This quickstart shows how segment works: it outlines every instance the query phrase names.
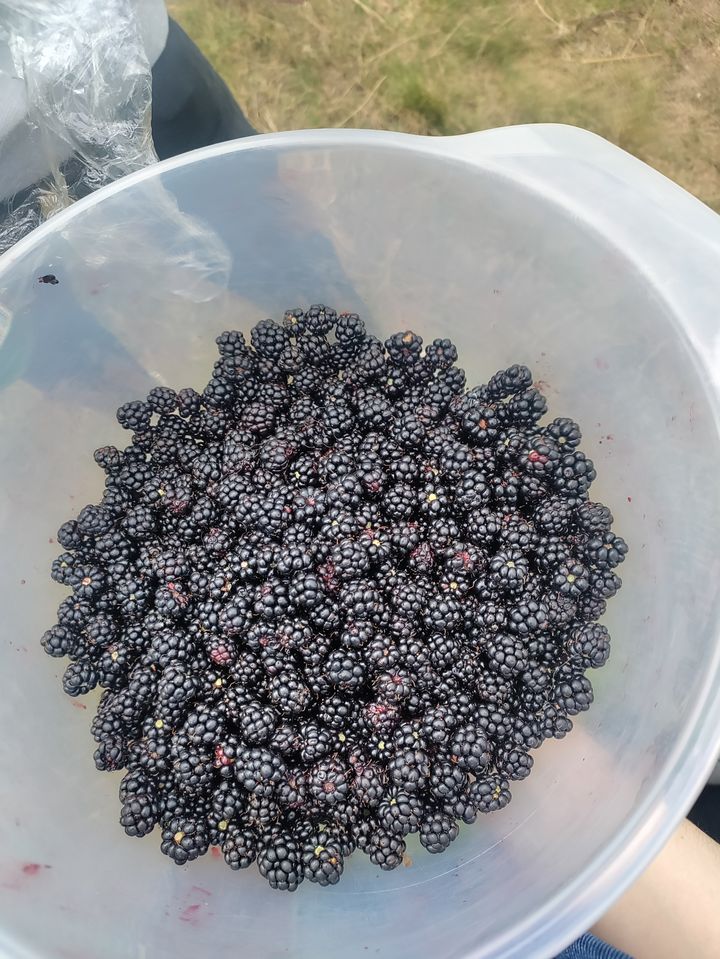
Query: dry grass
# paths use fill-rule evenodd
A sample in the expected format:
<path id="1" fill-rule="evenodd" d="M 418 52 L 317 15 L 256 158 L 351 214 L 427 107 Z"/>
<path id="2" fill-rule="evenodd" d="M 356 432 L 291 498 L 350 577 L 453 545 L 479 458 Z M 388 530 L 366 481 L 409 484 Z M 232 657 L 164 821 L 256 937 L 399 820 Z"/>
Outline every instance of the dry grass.
<path id="1" fill-rule="evenodd" d="M 258 130 L 343 126 L 381 128 L 431 134 L 453 134 L 513 123 L 555 121 L 576 124 L 595 131 L 647 161 L 720 210 L 720 4 L 713 0 L 314 0 L 171 0 L 169 9 L 223 75 Z"/>

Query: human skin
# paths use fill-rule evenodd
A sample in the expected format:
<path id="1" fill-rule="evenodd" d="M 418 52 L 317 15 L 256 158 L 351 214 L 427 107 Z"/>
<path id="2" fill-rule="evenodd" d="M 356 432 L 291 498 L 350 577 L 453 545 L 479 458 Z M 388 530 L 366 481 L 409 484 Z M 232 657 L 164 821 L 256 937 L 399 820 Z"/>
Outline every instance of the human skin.
<path id="1" fill-rule="evenodd" d="M 720 954 L 720 846 L 685 819 L 661 852 L 637 881 L 591 930 L 595 935 L 636 959 L 716 959 Z"/>

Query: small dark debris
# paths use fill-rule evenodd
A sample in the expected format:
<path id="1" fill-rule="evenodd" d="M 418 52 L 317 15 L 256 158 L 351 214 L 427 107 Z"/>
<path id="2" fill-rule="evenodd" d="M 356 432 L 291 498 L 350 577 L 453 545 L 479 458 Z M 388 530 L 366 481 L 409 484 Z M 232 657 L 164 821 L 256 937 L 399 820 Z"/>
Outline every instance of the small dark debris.
<path id="1" fill-rule="evenodd" d="M 54 274 L 47 274 L 38 278 L 38 282 L 42 284 L 58 285 L 59 281 Z"/>

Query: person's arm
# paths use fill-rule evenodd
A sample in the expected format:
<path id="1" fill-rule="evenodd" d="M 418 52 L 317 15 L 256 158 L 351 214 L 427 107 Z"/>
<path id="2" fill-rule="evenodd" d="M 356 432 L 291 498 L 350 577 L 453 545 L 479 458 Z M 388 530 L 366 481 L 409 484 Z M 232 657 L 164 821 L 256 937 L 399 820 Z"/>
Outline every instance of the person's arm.
<path id="1" fill-rule="evenodd" d="M 592 929 L 593 934 L 637 959 L 716 959 L 720 954 L 720 847 L 686 819 L 678 829 L 665 847 L 640 878 Z"/>

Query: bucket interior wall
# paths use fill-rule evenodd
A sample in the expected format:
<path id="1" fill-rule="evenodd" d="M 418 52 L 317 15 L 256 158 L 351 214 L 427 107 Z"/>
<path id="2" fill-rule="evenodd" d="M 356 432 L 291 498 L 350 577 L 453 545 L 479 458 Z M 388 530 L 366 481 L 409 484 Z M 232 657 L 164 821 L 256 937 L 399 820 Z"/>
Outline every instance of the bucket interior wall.
<path id="1" fill-rule="evenodd" d="M 628 824 L 641 812 L 649 826 L 662 809 L 665 775 L 686 744 L 717 663 L 718 502 L 715 490 L 720 467 L 716 425 L 696 363 L 675 318 L 648 282 L 624 256 L 565 210 L 497 173 L 399 148 L 355 145 L 257 149 L 205 158 L 133 186 L 135 210 L 147 209 L 148 220 L 128 218 L 125 190 L 81 210 L 0 271 L 5 307 L 0 366 L 0 607 L 3 611 L 0 764 L 0 944 L 6 955 L 174 959 L 215 954 L 272 957 L 455 957 L 518 954 L 535 913 L 574 884 L 599 860 L 622 858 Z M 179 869 L 158 853 L 159 837 L 130 841 L 117 823 L 119 774 L 95 773 L 89 725 L 96 697 L 70 701 L 59 688 L 63 662 L 46 658 L 38 643 L 66 592 L 48 579 L 58 525 L 101 496 L 102 475 L 91 458 L 93 448 L 125 439 L 113 416 L 116 406 L 160 383 L 202 389 L 209 376 L 217 334 L 313 301 L 359 312 L 379 337 L 403 328 L 454 339 L 471 386 L 514 361 L 530 365 L 554 415 L 570 415 L 584 427 L 584 448 L 599 472 L 592 496 L 610 505 L 632 553 L 621 571 L 625 584 L 605 618 L 614 640 L 608 667 L 592 674 L 597 702 L 565 741 L 542 747 L 529 780 L 514 785 L 511 806 L 468 827 L 444 855 L 430 856 L 411 840 L 406 865 L 387 875 L 354 854 L 338 887 L 324 890 L 305 883 L 293 897 L 272 893 L 253 868 L 237 875 L 212 856 Z M 186 212 L 201 218 L 222 240 L 233 258 L 229 288 L 202 303 L 172 293 L 172 283 L 137 261 L 132 248 L 147 229 L 160 183 Z M 159 220 L 152 226 L 156 242 L 174 242 Z M 54 272 L 58 286 L 37 284 L 38 275 Z M 93 257 L 95 240 L 102 240 L 104 256 Z"/>

